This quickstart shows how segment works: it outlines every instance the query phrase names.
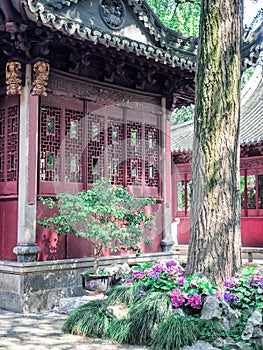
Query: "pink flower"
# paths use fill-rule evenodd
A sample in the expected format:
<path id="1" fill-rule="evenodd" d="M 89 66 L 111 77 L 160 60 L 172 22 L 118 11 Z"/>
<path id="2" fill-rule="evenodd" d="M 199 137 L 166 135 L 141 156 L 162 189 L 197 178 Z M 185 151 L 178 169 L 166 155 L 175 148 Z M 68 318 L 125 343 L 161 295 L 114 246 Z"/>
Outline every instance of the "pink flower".
<path id="1" fill-rule="evenodd" d="M 201 296 L 198 294 L 193 294 L 188 297 L 188 302 L 191 307 L 196 309 L 201 307 L 202 303 Z"/>
<path id="2" fill-rule="evenodd" d="M 185 301 L 185 297 L 183 293 L 182 295 L 179 289 L 175 289 L 171 291 L 170 294 L 171 301 L 173 306 L 178 307 L 182 306 L 183 305 Z"/>

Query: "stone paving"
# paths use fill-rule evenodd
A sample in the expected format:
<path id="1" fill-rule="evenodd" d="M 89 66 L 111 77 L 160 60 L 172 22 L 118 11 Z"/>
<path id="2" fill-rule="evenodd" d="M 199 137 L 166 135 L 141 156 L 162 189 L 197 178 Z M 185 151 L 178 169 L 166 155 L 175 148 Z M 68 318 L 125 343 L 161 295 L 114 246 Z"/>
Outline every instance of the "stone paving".
<path id="1" fill-rule="evenodd" d="M 22 314 L 14 313 L 0 309 L 0 350 L 48 350 L 48 349 L 63 350 L 144 350 L 148 349 L 144 347 L 129 346 L 125 346 L 113 343 L 107 340 L 97 339 L 90 339 L 80 336 L 63 333 L 61 328 L 67 316 L 67 315 L 58 313 L 57 311 L 47 311 L 35 314 Z"/>

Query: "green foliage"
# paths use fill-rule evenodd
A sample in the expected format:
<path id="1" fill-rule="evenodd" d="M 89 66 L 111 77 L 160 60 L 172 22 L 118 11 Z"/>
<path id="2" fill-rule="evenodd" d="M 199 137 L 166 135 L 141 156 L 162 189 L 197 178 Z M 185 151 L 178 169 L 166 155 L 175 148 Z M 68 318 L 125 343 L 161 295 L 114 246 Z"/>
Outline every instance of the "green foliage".
<path id="1" fill-rule="evenodd" d="M 151 342 L 151 346 L 153 350 L 178 350 L 185 345 L 192 345 L 198 338 L 200 331 L 200 326 L 195 317 L 184 317 L 177 315 L 166 318 L 162 323 L 161 323 Z"/>
<path id="2" fill-rule="evenodd" d="M 226 279 L 224 284 L 226 291 L 224 295 L 225 300 L 230 303 L 232 308 L 244 310 L 245 309 L 251 310 L 256 309 L 262 310 L 263 306 L 263 268 L 257 266 L 257 265 L 248 263 L 245 265 L 243 265 L 241 270 L 237 276 Z"/>
<path id="3" fill-rule="evenodd" d="M 226 332 L 227 331 L 223 331 L 219 333 L 220 337 L 225 338 L 231 337 L 234 341 L 238 342 L 242 342 L 247 343 L 246 341 L 244 342 L 241 336 L 247 322 L 247 321 L 251 314 L 251 312 L 247 311 L 246 311 L 242 313 L 240 317 L 236 322 L 235 327 L 234 327 Z"/>
<path id="4" fill-rule="evenodd" d="M 241 89 L 243 89 L 248 82 L 251 77 L 253 74 L 255 70 L 255 66 L 250 66 L 252 67 L 247 68 L 243 73 L 241 77 Z"/>
<path id="5" fill-rule="evenodd" d="M 109 324 L 110 320 L 106 315 L 106 310 L 107 304 L 102 300 L 94 300 L 72 311 L 66 320 L 62 328 L 66 332 L 83 335 L 89 337 L 101 337 L 105 336 L 106 330 Z"/>
<path id="6" fill-rule="evenodd" d="M 109 180 L 102 178 L 94 183 L 91 189 L 73 194 L 63 193 L 56 195 L 56 202 L 51 198 L 40 198 L 42 203 L 51 209 L 57 209 L 52 216 L 38 218 L 38 224 L 44 227 L 51 229 L 60 235 L 74 232 L 76 236 L 82 237 L 90 241 L 94 246 L 94 253 L 95 261 L 94 270 L 98 271 L 98 260 L 102 247 L 110 248 L 114 251 L 127 247 L 136 249 L 138 244 L 142 239 L 144 232 L 144 228 L 150 227 L 154 218 L 154 213 L 146 214 L 143 208 L 148 205 L 155 204 L 155 199 L 151 198 L 141 198 L 135 199 L 128 191 L 128 189 L 120 186 L 111 185 Z"/>
<path id="7" fill-rule="evenodd" d="M 219 329 L 215 322 L 211 320 L 202 320 L 198 318 L 197 320 L 199 324 L 200 332 L 198 338 L 198 339 L 211 343 L 217 338 L 219 333 Z"/>
<path id="8" fill-rule="evenodd" d="M 200 14 L 200 0 L 194 0 L 190 2 L 186 0 L 173 1 L 173 0 L 167 1 L 151 0 L 147 0 L 147 2 L 153 10 L 159 19 L 168 27 L 174 30 L 180 31 L 185 34 L 197 36 L 198 35 Z"/>
<path id="9" fill-rule="evenodd" d="M 194 110 L 195 106 L 192 104 L 191 104 L 187 106 L 183 106 L 180 108 L 175 108 L 172 113 L 171 116 L 171 125 L 176 125 L 176 124 L 192 120 L 194 119 Z"/>

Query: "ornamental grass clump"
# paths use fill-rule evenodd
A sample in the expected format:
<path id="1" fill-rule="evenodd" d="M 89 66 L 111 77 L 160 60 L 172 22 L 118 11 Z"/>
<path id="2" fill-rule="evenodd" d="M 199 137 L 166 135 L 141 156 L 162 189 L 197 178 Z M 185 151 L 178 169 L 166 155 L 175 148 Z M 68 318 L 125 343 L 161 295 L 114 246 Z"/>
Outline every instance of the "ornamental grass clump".
<path id="1" fill-rule="evenodd" d="M 174 315 L 165 319 L 160 325 L 151 342 L 151 348 L 154 350 L 178 350 L 185 345 L 191 345 L 197 340 L 201 330 L 200 328 L 200 324 L 195 317 L 183 317 L 178 315 Z"/>
<path id="2" fill-rule="evenodd" d="M 110 321 L 106 314 L 107 303 L 102 300 L 93 300 L 86 304 L 77 308 L 71 312 L 69 316 L 62 327 L 63 331 L 88 337 L 104 337 L 108 326 Z"/>

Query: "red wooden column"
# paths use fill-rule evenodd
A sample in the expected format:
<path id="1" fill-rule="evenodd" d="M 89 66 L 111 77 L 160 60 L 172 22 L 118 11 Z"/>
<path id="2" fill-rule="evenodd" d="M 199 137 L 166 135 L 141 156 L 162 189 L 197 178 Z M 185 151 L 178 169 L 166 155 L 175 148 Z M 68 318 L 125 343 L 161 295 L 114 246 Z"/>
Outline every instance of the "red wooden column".
<path id="1" fill-rule="evenodd" d="M 37 165 L 38 143 L 38 109 L 39 97 L 30 95 L 31 83 L 31 64 L 26 64 L 25 85 L 22 89 L 22 94 L 20 100 L 20 117 L 19 140 L 19 167 L 18 190 L 18 222 L 17 245 L 13 250 L 17 257 L 18 262 L 36 261 L 36 256 L 40 249 L 36 244 L 36 206 L 37 184 Z"/>
<path id="2" fill-rule="evenodd" d="M 163 225 L 162 229 L 163 233 L 163 238 L 161 242 L 162 247 L 163 251 L 170 251 L 174 242 L 172 239 L 171 229 L 172 217 L 171 192 L 171 163 L 170 140 L 170 123 L 166 108 L 166 99 L 162 97 L 162 113 L 161 117 L 162 119 L 160 124 L 161 126 L 161 133 L 162 137 L 161 144 L 162 162 L 161 166 L 162 172 L 162 185 L 163 207 Z"/>

